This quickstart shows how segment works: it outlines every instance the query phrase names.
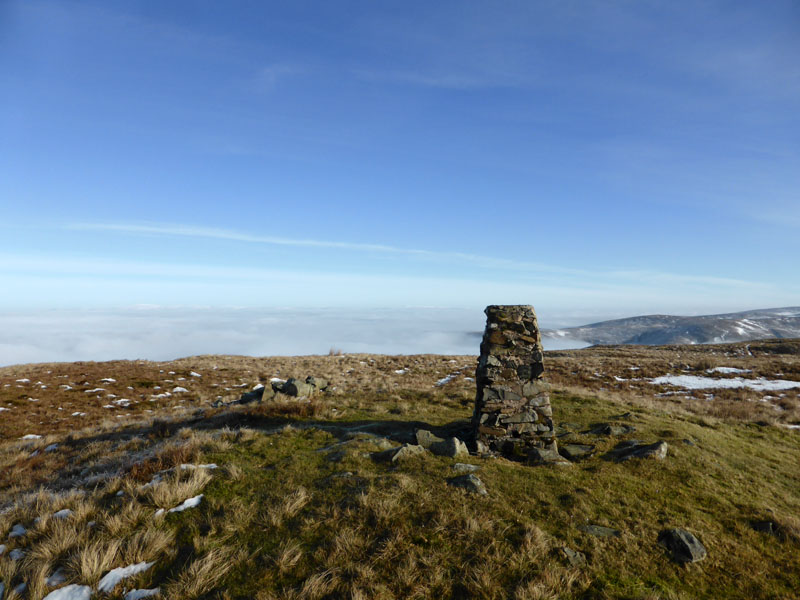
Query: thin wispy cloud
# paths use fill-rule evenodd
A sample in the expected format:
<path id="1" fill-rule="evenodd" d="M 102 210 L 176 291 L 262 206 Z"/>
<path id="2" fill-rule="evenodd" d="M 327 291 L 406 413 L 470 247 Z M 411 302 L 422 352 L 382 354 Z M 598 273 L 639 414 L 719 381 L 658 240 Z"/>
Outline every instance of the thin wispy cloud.
<path id="1" fill-rule="evenodd" d="M 214 239 L 248 243 L 326 249 L 335 249 L 371 253 L 397 254 L 428 260 L 436 260 L 464 264 L 491 269 L 501 269 L 533 274 L 559 275 L 569 277 L 571 283 L 576 278 L 596 285 L 598 278 L 612 287 L 622 281 L 637 281 L 647 283 L 721 286 L 735 288 L 764 288 L 765 284 L 745 280 L 707 275 L 691 275 L 641 270 L 611 269 L 599 270 L 585 270 L 545 264 L 492 257 L 459 252 L 445 252 L 378 244 L 255 235 L 244 232 L 226 229 L 169 224 L 76 223 L 66 225 L 67 229 L 125 233 L 136 235 L 148 235 Z M 230 276 L 230 269 L 224 269 L 225 275 Z"/>

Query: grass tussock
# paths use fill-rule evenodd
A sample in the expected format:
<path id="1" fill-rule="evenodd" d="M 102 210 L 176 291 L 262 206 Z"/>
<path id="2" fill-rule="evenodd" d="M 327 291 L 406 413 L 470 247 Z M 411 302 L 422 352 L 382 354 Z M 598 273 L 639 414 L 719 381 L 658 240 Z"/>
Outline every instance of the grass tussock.
<path id="1" fill-rule="evenodd" d="M 167 586 L 166 591 L 167 597 L 178 600 L 198 598 L 211 592 L 219 586 L 226 574 L 246 557 L 232 547 L 212 549 L 200 558 L 194 559 L 180 575 L 177 580 Z"/>

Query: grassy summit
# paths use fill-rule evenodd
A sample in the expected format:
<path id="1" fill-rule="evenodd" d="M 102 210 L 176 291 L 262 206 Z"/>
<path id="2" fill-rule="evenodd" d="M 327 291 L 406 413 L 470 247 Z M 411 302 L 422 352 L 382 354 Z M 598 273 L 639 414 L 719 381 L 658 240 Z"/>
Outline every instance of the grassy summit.
<path id="1" fill-rule="evenodd" d="M 489 492 L 484 497 L 448 485 L 457 461 L 428 453 L 398 464 L 375 462 L 371 453 L 412 440 L 417 427 L 442 435 L 462 432 L 473 408 L 475 357 L 353 355 L 291 358 L 196 357 L 165 363 L 131 362 L 24 365 L 0 369 L 0 493 L 1 580 L 7 597 L 41 598 L 64 586 L 109 587 L 108 573 L 129 566 L 107 596 L 121 598 L 131 590 L 158 589 L 165 598 L 796 598 L 800 579 L 800 432 L 787 426 L 800 422 L 800 388 L 763 392 L 746 388 L 686 390 L 649 381 L 668 374 L 747 381 L 800 381 L 799 343 L 783 342 L 783 348 L 768 344 L 642 348 L 600 348 L 547 354 L 546 360 L 559 443 L 594 446 L 594 454 L 568 467 L 532 467 L 502 459 L 468 458 Z M 218 397 L 227 402 L 271 377 L 326 376 L 334 390 L 307 400 L 282 397 L 260 404 L 210 408 Z M 693 532 L 709 550 L 706 560 L 682 567 L 656 542 L 660 530 L 677 526 Z M 605 453 L 627 439 L 669 443 L 667 459 L 614 462 Z M 588 433 L 597 422 L 633 426 L 636 431 L 618 436 Z M 591 524 L 617 529 L 617 537 L 598 537 L 583 530 Z M 573 565 L 562 552 L 565 547 L 584 554 L 587 563 Z M 752 523 L 771 521 L 775 535 L 754 530 Z M 747 372 L 720 372 L 716 367 L 736 368 Z"/>

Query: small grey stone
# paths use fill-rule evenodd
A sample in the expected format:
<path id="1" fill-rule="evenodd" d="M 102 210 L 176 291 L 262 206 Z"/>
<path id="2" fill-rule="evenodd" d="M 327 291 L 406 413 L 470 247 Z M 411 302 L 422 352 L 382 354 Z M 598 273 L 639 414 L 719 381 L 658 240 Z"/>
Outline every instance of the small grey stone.
<path id="1" fill-rule="evenodd" d="M 576 461 L 591 456 L 595 450 L 595 446 L 582 444 L 565 444 L 560 446 L 559 451 L 561 455 L 569 460 Z"/>
<path id="2" fill-rule="evenodd" d="M 560 455 L 556 449 L 550 448 L 532 448 L 528 454 L 528 463 L 536 465 L 546 465 L 564 466 L 571 465 L 571 463 Z"/>
<path id="3" fill-rule="evenodd" d="M 576 551 L 570 548 L 565 546 L 565 547 L 560 548 L 560 553 L 572 566 L 577 567 L 581 567 L 586 565 L 586 557 L 582 552 Z"/>
<path id="4" fill-rule="evenodd" d="M 666 457 L 668 450 L 668 444 L 664 441 L 660 441 L 652 444 L 630 443 L 630 442 L 621 444 L 609 453 L 609 457 L 613 458 L 619 462 L 623 462 L 635 458 L 651 458 L 657 460 L 662 460 Z"/>
<path id="5" fill-rule="evenodd" d="M 425 448 L 419 445 L 405 444 L 398 448 L 393 448 L 371 454 L 372 459 L 378 462 L 383 462 L 400 463 L 415 458 L 423 456 L 426 452 Z"/>
<path id="6" fill-rule="evenodd" d="M 471 473 L 454 477 L 447 480 L 447 483 L 452 486 L 461 488 L 473 493 L 476 493 L 480 495 L 487 495 L 488 493 L 483 482 L 475 475 Z"/>
<path id="7" fill-rule="evenodd" d="M 481 468 L 477 465 L 465 463 L 455 463 L 452 468 L 455 471 L 460 474 L 473 473 L 479 470 Z"/>
<path id="8" fill-rule="evenodd" d="M 481 456 L 486 455 L 491 453 L 490 448 L 483 442 L 479 440 L 476 443 L 476 453 Z"/>
<path id="9" fill-rule="evenodd" d="M 452 458 L 461 458 L 469 456 L 469 453 L 466 444 L 457 438 L 451 437 L 444 441 L 434 443 L 428 448 L 432 453 L 439 456 L 444 456 Z"/>
<path id="10" fill-rule="evenodd" d="M 693 534 L 683 529 L 676 528 L 664 530 L 658 535 L 658 543 L 666 548 L 670 553 L 674 561 L 680 563 L 688 563 L 700 561 L 707 556 L 707 551 L 699 540 Z"/>
<path id="11" fill-rule="evenodd" d="M 376 445 L 382 450 L 392 449 L 396 447 L 395 443 L 386 438 L 380 438 L 375 441 Z"/>
<path id="12" fill-rule="evenodd" d="M 586 525 L 578 527 L 580 530 L 596 537 L 620 537 L 620 531 L 615 529 L 603 526 L 595 525 Z"/>
<path id="13" fill-rule="evenodd" d="M 442 443 L 445 441 L 444 439 L 436 436 L 431 432 L 427 430 L 421 429 L 417 429 L 415 434 L 417 445 L 424 447 L 422 448 L 430 449 L 433 444 Z"/>

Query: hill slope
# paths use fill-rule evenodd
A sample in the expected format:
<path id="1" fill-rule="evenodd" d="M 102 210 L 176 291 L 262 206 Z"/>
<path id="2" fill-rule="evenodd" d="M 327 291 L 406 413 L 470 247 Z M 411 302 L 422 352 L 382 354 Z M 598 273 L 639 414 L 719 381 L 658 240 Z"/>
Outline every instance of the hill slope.
<path id="1" fill-rule="evenodd" d="M 800 338 L 800 307 L 776 308 L 725 314 L 688 317 L 665 315 L 649 315 L 601 322 L 578 327 L 543 331 L 543 337 L 556 340 L 571 339 L 599 345 L 620 344 L 641 344 L 648 345 L 720 343 L 775 338 Z"/>
<path id="2" fill-rule="evenodd" d="M 287 358 L 203 356 L 162 363 L 131 361 L 21 365 L 0 370 L 0 540 L 0 577 L 7 596 L 40 598 L 57 589 L 88 593 L 108 588 L 110 598 L 122 598 L 126 590 L 156 590 L 165 598 L 467 598 L 566 599 L 795 598 L 800 585 L 800 471 L 800 406 L 800 341 L 712 346 L 611 347 L 546 354 L 560 443 L 591 447 L 590 455 L 563 468 L 533 467 L 499 458 L 438 456 L 426 451 L 405 461 L 377 460 L 383 450 L 414 441 L 417 428 L 442 436 L 463 435 L 473 406 L 475 357 L 349 355 Z M 331 391 L 304 399 L 281 396 L 261 403 L 214 406 L 274 377 L 326 376 Z M 657 542 L 660 531 L 677 526 L 694 533 L 709 551 L 705 561 L 679 566 Z M 620 443 L 634 439 L 669 443 L 664 461 L 638 459 L 619 463 L 608 454 Z M 471 468 L 489 490 L 485 497 L 452 486 L 447 481 Z M 689 388 L 659 378 L 673 376 L 705 381 L 711 388 Z M 621 427 L 617 435 L 597 432 L 598 422 Z"/>

